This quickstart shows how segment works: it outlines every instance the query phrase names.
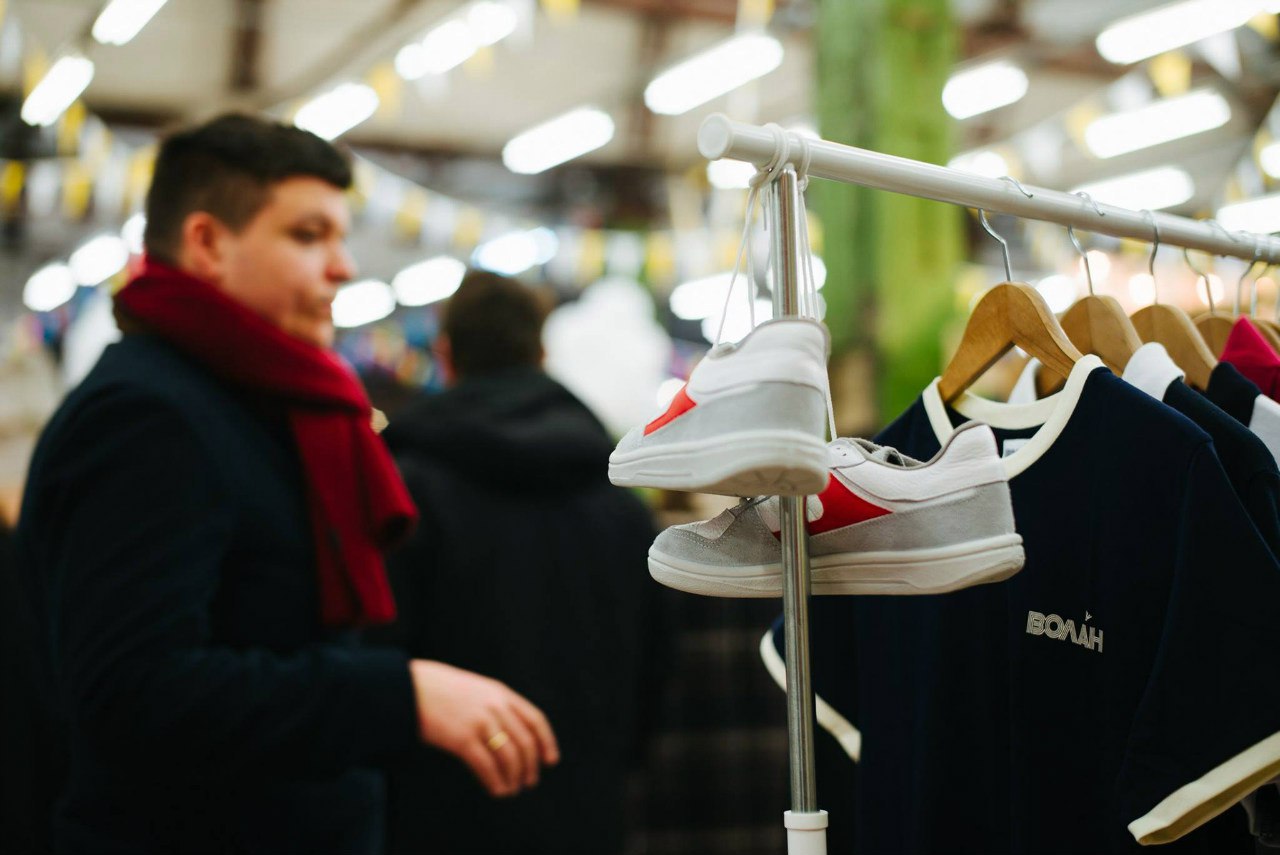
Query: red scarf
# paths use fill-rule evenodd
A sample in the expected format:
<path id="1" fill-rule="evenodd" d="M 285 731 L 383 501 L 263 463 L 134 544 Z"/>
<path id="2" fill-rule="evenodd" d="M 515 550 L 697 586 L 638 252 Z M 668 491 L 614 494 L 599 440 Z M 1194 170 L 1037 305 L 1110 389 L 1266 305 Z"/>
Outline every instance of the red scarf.
<path id="1" fill-rule="evenodd" d="M 326 627 L 382 623 L 394 620 L 395 607 L 380 553 L 408 532 L 418 515 L 386 447 L 371 427 L 371 405 L 356 377 L 334 353 L 291 337 L 203 280 L 154 262 L 149 262 L 114 298 L 118 309 L 196 360 L 219 377 L 242 388 L 267 395 L 284 407 L 304 468 L 317 564 L 321 618 Z"/>

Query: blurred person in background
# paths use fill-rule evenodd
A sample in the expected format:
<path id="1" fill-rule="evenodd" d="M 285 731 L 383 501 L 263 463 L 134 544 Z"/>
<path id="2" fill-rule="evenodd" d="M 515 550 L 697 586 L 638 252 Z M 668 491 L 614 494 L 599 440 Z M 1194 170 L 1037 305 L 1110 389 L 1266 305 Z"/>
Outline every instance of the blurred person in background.
<path id="1" fill-rule="evenodd" d="M 660 605 L 664 590 L 648 577 L 645 556 L 655 534 L 650 514 L 636 496 L 607 482 L 607 459 L 615 444 L 599 421 L 578 399 L 543 371 L 542 330 L 547 308 L 538 294 L 513 279 L 472 271 L 446 305 L 435 350 L 449 387 L 443 394 L 424 394 L 395 413 L 384 435 L 424 516 L 409 543 L 389 556 L 389 570 L 401 612 L 387 635 L 413 656 L 437 658 L 493 675 L 536 702 L 556 724 L 563 759 L 537 789 L 510 800 L 492 801 L 451 758 L 424 752 L 390 774 L 390 837 L 392 853 L 527 855 L 615 855 L 623 850 L 628 769 L 641 759 L 644 737 L 660 694 L 654 678 L 663 657 L 657 646 L 666 635 Z"/>
<path id="2" fill-rule="evenodd" d="M 42 670 L 54 714 L 66 724 L 70 768 L 53 820 L 56 852 L 295 852 L 374 853 L 382 850 L 383 781 L 373 766 L 422 743 L 462 759 L 486 796 L 513 795 L 537 782 L 541 767 L 558 759 L 554 736 L 541 711 L 499 682 L 440 663 L 358 646 L 355 628 L 389 621 L 395 614 L 381 553 L 414 523 L 415 510 L 385 448 L 373 432 L 365 393 L 333 352 L 332 300 L 354 271 L 347 251 L 349 163 L 330 143 L 297 128 L 244 116 L 225 116 L 168 138 L 160 148 L 147 201 L 146 264 L 115 299 L 124 339 L 110 348 L 53 417 L 33 458 L 17 534 L 18 571 L 35 620 Z"/>

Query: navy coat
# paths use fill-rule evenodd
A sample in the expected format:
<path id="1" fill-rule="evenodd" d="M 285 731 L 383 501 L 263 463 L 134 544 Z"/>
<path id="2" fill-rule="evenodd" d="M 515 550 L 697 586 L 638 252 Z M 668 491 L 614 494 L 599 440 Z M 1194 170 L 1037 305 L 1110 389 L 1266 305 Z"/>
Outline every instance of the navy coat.
<path id="1" fill-rule="evenodd" d="M 318 621 L 316 574 L 300 463 L 283 418 L 264 402 L 245 397 L 157 338 L 132 335 L 112 346 L 49 422 L 34 455 L 18 529 L 19 569 L 38 627 L 41 663 L 53 712 L 65 722 L 70 758 L 69 776 L 55 813 L 55 845 L 59 852 L 303 852 L 374 853 L 381 847 L 382 780 L 372 766 L 416 744 L 418 731 L 414 696 L 404 654 L 359 648 L 352 633 L 326 630 Z"/>

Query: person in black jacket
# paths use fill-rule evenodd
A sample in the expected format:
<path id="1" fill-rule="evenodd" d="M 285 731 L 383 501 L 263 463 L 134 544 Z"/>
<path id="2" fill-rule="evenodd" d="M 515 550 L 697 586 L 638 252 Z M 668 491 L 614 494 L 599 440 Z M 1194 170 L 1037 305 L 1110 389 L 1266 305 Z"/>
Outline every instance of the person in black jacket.
<path id="1" fill-rule="evenodd" d="M 124 335 L 62 404 L 41 437 L 30 471 L 18 528 L 18 568 L 37 628 L 37 643 L 54 713 L 66 724 L 70 766 L 55 816 L 55 849 L 67 853 L 287 852 L 378 853 L 383 848 L 383 782 L 374 766 L 423 742 L 463 759 L 490 795 L 511 795 L 536 782 L 541 764 L 556 762 L 555 739 L 541 711 L 500 682 L 436 662 L 357 646 L 354 630 L 395 616 L 380 554 L 412 525 L 415 511 L 384 446 L 371 429 L 369 404 L 353 375 L 333 354 L 331 302 L 354 268 L 345 247 L 350 164 L 333 146 L 306 131 L 246 116 L 227 116 L 168 138 L 160 148 L 147 201 L 146 266 L 114 298 Z"/>
<path id="2" fill-rule="evenodd" d="M 471 271 L 446 305 L 436 351 L 451 383 L 443 394 L 423 394 L 392 415 L 385 437 L 424 516 L 412 540 L 389 556 L 389 570 L 401 610 L 392 637 L 412 655 L 439 658 L 498 677 L 542 707 L 555 723 L 564 758 L 535 791 L 501 802 L 489 801 L 448 758 L 423 754 L 390 774 L 392 853 L 534 855 L 614 855 L 623 849 L 625 786 L 629 763 L 640 758 L 645 721 L 658 696 L 656 646 L 664 635 L 659 605 L 662 589 L 648 577 L 645 558 L 655 531 L 648 511 L 635 495 L 608 484 L 606 463 L 614 444 L 597 418 L 571 393 L 542 371 L 541 331 L 545 313 L 536 293 L 512 279 Z"/>

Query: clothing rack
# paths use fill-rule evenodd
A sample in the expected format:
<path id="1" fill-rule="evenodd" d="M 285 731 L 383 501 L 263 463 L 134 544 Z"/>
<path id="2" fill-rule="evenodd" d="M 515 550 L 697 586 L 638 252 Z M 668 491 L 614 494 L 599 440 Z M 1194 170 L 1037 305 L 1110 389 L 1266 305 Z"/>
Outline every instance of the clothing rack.
<path id="1" fill-rule="evenodd" d="M 773 167 L 778 173 L 764 188 L 772 246 L 771 263 L 774 280 L 782 285 L 774 293 L 774 316 L 799 315 L 802 248 L 798 220 L 800 175 L 812 176 L 1024 218 L 1050 222 L 1103 234 L 1177 246 L 1255 262 L 1280 263 L 1280 239 L 1243 232 L 1229 232 L 1215 221 L 1198 221 L 1166 214 L 1135 211 L 1095 202 L 1085 196 L 1023 185 L 1012 179 L 995 179 L 836 143 L 804 137 L 793 131 L 736 122 L 719 113 L 705 119 L 698 134 L 699 153 L 710 160 L 729 158 Z M 827 814 L 817 808 L 813 753 L 813 695 L 810 676 L 808 603 L 810 576 L 803 498 L 781 497 L 780 510 L 786 678 L 792 809 L 784 813 L 789 855 L 826 855 Z"/>

